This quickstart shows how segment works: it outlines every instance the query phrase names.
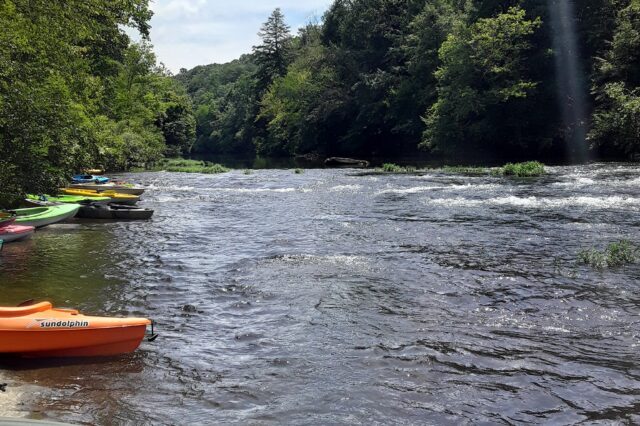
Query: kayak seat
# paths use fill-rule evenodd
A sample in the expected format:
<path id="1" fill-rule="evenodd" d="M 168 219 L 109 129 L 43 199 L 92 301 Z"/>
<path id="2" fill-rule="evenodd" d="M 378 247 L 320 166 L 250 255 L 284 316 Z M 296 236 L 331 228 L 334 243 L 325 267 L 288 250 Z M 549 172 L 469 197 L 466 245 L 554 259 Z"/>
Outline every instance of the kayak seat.
<path id="1" fill-rule="evenodd" d="M 21 307 L 0 307 L 0 318 L 17 317 L 28 315 L 39 312 L 47 311 L 52 309 L 52 304 L 49 302 L 42 302 L 33 305 Z"/>

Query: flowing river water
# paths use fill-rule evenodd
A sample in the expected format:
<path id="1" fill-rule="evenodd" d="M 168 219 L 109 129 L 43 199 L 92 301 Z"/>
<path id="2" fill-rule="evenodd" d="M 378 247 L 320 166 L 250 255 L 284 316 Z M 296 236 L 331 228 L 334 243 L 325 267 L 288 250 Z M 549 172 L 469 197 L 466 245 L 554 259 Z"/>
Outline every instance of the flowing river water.
<path id="1" fill-rule="evenodd" d="M 88 222 L 77 220 L 40 230 L 31 241 L 6 245 L 0 256 L 0 305 L 12 305 L 33 297 L 94 314 L 149 316 L 156 321 L 160 339 L 146 343 L 134 354 L 100 362 L 2 361 L 0 380 L 9 384 L 0 397 L 0 413 L 88 424 L 209 424 L 213 423 L 294 424 L 453 424 L 572 423 L 587 421 L 640 423 L 640 267 L 634 265 L 602 271 L 576 264 L 578 251 L 626 238 L 640 244 L 640 166 L 618 164 L 595 164 L 586 166 L 551 168 L 545 178 L 519 180 L 487 176 L 470 177 L 432 173 L 421 175 L 362 175 L 358 170 L 308 170 L 298 175 L 289 170 L 236 171 L 219 175 L 148 173 L 123 176 L 149 187 L 143 204 L 157 210 L 151 222 Z"/>

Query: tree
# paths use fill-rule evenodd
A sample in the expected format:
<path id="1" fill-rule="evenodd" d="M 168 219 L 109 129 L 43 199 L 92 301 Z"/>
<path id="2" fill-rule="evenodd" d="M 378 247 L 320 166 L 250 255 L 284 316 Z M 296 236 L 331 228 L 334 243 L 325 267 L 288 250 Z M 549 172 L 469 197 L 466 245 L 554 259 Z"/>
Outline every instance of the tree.
<path id="1" fill-rule="evenodd" d="M 541 24 L 540 19 L 526 20 L 524 9 L 511 7 L 507 12 L 500 14 L 493 18 L 483 18 L 470 25 L 460 23 L 443 43 L 439 51 L 439 56 L 442 64 L 436 72 L 438 99 L 429 112 L 426 120 L 427 128 L 423 142 L 424 146 L 448 152 L 471 149 L 493 151 L 509 149 L 514 145 L 525 149 L 529 139 L 527 130 L 528 124 L 527 98 L 539 84 L 529 78 L 525 64 L 525 54 L 531 47 L 528 39 Z"/>
<path id="2" fill-rule="evenodd" d="M 593 123 L 589 138 L 595 148 L 608 155 L 624 155 L 631 158 L 640 155 L 640 0 L 631 0 L 627 6 L 619 11 L 616 20 L 616 28 L 610 46 L 598 63 L 594 93 L 596 97 L 597 106 L 593 116 Z"/>
<path id="3" fill-rule="evenodd" d="M 286 74 L 287 68 L 291 59 L 291 39 L 290 28 L 285 22 L 284 16 L 280 8 L 276 8 L 267 20 L 262 26 L 258 34 L 262 40 L 262 45 L 254 46 L 253 51 L 257 67 L 257 73 L 258 87 L 260 92 L 264 91 L 275 78 Z"/>

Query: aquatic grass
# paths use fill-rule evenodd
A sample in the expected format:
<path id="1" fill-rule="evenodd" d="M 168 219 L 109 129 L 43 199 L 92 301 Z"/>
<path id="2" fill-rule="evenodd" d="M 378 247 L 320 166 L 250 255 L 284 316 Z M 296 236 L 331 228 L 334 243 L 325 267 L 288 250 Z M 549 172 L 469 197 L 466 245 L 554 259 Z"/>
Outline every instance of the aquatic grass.
<path id="1" fill-rule="evenodd" d="M 193 173 L 212 174 L 225 173 L 231 170 L 219 164 L 206 161 L 170 158 L 161 160 L 158 164 L 146 170 L 155 171 L 163 171 L 183 173 Z"/>
<path id="2" fill-rule="evenodd" d="M 456 174 L 469 175 L 481 175 L 488 174 L 491 170 L 485 167 L 465 166 L 450 166 L 446 165 L 436 170 L 444 173 Z"/>
<path id="3" fill-rule="evenodd" d="M 297 169 L 294 169 L 294 173 L 297 174 L 303 174 L 304 172 L 304 170 L 299 168 L 295 168 Z"/>
<path id="4" fill-rule="evenodd" d="M 582 250 L 578 253 L 578 261 L 582 264 L 588 265 L 596 269 L 602 270 L 608 268 L 613 268 L 635 263 L 639 261 L 639 248 L 628 240 L 619 240 L 621 241 L 611 243 L 602 251 L 593 248 Z"/>
<path id="5" fill-rule="evenodd" d="M 528 161 L 530 162 L 516 163 L 508 163 L 501 168 L 499 173 L 505 176 L 526 177 L 537 177 L 541 176 L 545 174 L 545 165 L 537 161 Z"/>
<path id="6" fill-rule="evenodd" d="M 402 166 L 392 163 L 384 163 L 381 168 L 375 169 L 378 171 L 388 173 L 415 173 L 417 169 L 413 166 Z"/>

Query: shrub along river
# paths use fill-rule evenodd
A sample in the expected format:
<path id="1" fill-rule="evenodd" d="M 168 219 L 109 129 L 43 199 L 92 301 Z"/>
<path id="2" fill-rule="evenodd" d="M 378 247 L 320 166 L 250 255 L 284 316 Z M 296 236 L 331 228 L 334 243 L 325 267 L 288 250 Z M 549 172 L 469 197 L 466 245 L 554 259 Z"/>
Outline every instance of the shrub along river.
<path id="1" fill-rule="evenodd" d="M 92 314 L 149 316 L 155 320 L 161 337 L 134 354 L 104 362 L 77 364 L 38 361 L 21 364 L 3 361 L 0 380 L 8 383 L 7 393 L 0 393 L 0 412 L 69 422 L 159 424 L 238 423 L 425 423 L 429 424 L 546 422 L 555 424 L 614 419 L 640 423 L 640 268 L 636 265 L 600 271 L 576 264 L 578 251 L 626 238 L 640 244 L 640 166 L 618 164 L 597 164 L 588 166 L 551 168 L 544 178 L 524 179 L 432 173 L 421 175 L 362 175 L 358 170 L 308 170 L 298 175 L 289 170 L 236 171 L 218 175 L 147 173 L 123 176 L 148 187 L 144 204 L 157 210 L 152 221 L 99 223 L 76 220 L 39 231 L 31 241 L 6 245 L 0 256 L 0 305 L 16 304 L 30 298 L 45 299 Z"/>

